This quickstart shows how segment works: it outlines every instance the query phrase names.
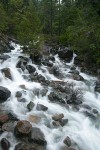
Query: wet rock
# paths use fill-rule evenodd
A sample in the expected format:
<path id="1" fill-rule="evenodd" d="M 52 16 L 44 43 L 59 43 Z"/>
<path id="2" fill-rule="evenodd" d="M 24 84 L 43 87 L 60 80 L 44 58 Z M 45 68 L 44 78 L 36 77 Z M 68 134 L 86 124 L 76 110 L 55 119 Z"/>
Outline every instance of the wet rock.
<path id="1" fill-rule="evenodd" d="M 15 149 L 13 150 L 31 150 L 27 144 L 23 143 L 18 143 L 15 147 Z M 35 150 L 34 148 L 33 150 Z"/>
<path id="2" fill-rule="evenodd" d="M 82 100 L 76 99 L 71 99 L 67 101 L 67 104 L 71 105 L 70 104 L 78 105 L 82 104 Z"/>
<path id="3" fill-rule="evenodd" d="M 46 147 L 44 146 L 31 143 L 26 143 L 28 144 L 24 143 L 18 143 L 15 147 L 15 149 L 13 150 L 46 150 Z"/>
<path id="4" fill-rule="evenodd" d="M 60 125 L 59 121 L 54 121 L 52 122 L 53 126 L 57 127 L 61 126 Z"/>
<path id="5" fill-rule="evenodd" d="M 41 104 L 37 104 L 36 110 L 37 109 L 39 111 L 47 111 L 48 109 L 49 108 Z"/>
<path id="6" fill-rule="evenodd" d="M 27 63 L 27 61 L 25 59 L 21 58 L 20 59 L 17 63 L 16 66 L 16 68 L 20 68 L 24 71 L 26 67 Z"/>
<path id="7" fill-rule="evenodd" d="M 77 70 L 73 70 L 69 71 L 69 73 L 73 73 L 74 74 L 79 75 L 79 71 Z"/>
<path id="8" fill-rule="evenodd" d="M 18 98 L 18 102 L 23 102 L 24 103 L 28 101 L 24 98 L 20 98 L 19 100 Z"/>
<path id="9" fill-rule="evenodd" d="M 16 121 L 8 121 L 8 122 L 3 124 L 2 127 L 2 131 L 13 132 L 15 127 L 17 123 Z"/>
<path id="10" fill-rule="evenodd" d="M 98 114 L 98 111 L 95 109 L 94 109 L 91 111 L 95 114 Z"/>
<path id="11" fill-rule="evenodd" d="M 84 111 L 84 114 L 88 117 L 94 120 L 96 119 L 95 115 L 90 112 L 86 111 Z"/>
<path id="12" fill-rule="evenodd" d="M 40 93 L 42 96 L 42 97 L 46 95 L 48 91 L 48 90 L 49 89 L 45 88 L 41 90 Z"/>
<path id="13" fill-rule="evenodd" d="M 4 72 L 5 77 L 10 79 L 11 81 L 12 79 L 12 77 L 11 72 L 9 68 L 4 68 L 0 71 L 2 71 L 3 74 Z"/>
<path id="14" fill-rule="evenodd" d="M 7 88 L 0 86 L 0 103 L 4 102 L 10 97 L 11 93 Z"/>
<path id="15" fill-rule="evenodd" d="M 59 122 L 62 127 L 66 125 L 68 123 L 68 119 L 61 119 Z"/>
<path id="16" fill-rule="evenodd" d="M 17 91 L 15 95 L 17 98 L 20 98 L 22 95 L 23 94 L 19 91 Z"/>
<path id="17" fill-rule="evenodd" d="M 41 118 L 41 117 L 34 115 L 30 115 L 29 117 L 29 121 L 33 123 L 38 124 L 40 122 Z"/>
<path id="18" fill-rule="evenodd" d="M 71 140 L 68 136 L 64 139 L 63 143 L 67 145 L 69 148 L 71 145 Z"/>
<path id="19" fill-rule="evenodd" d="M 81 75 L 75 74 L 73 74 L 72 77 L 74 80 L 80 81 L 84 81 L 84 79 Z"/>
<path id="20" fill-rule="evenodd" d="M 51 92 L 48 96 L 49 100 L 52 102 L 56 102 L 60 103 L 65 104 L 64 98 L 62 94 L 60 93 L 55 92 Z"/>
<path id="21" fill-rule="evenodd" d="M 7 114 L 3 115 L 0 115 L 0 125 L 4 124 L 5 123 L 9 120 L 9 118 Z"/>
<path id="22" fill-rule="evenodd" d="M 31 65 L 27 65 L 26 68 L 30 74 L 35 72 L 36 70 L 36 68 L 35 67 Z"/>
<path id="23" fill-rule="evenodd" d="M 10 58 L 10 56 L 8 55 L 3 55 L 5 54 L 1 55 L 0 54 L 0 59 L 4 61 Z"/>
<path id="24" fill-rule="evenodd" d="M 55 75 L 56 77 L 60 77 L 61 75 L 61 74 L 60 70 L 58 66 L 53 66 L 52 71 L 51 73 Z"/>
<path id="25" fill-rule="evenodd" d="M 2 150 L 9 150 L 10 146 L 10 142 L 5 138 L 1 139 L 1 144 Z"/>
<path id="26" fill-rule="evenodd" d="M 43 63 L 42 64 L 46 66 L 51 67 L 53 66 L 53 63 L 49 62 L 49 60 L 45 60 L 41 62 Z"/>
<path id="27" fill-rule="evenodd" d="M 14 131 L 14 135 L 17 137 L 28 136 L 30 133 L 32 129 L 32 125 L 27 121 L 25 120 L 21 120 L 23 121 L 18 121 L 17 125 L 15 127 Z"/>
<path id="28" fill-rule="evenodd" d="M 60 150 L 77 150 L 75 148 L 69 147 L 71 148 L 64 147 Z"/>
<path id="29" fill-rule="evenodd" d="M 52 118 L 54 121 L 58 121 L 62 119 L 64 116 L 63 112 L 62 114 L 56 114 L 52 116 Z"/>
<path id="30" fill-rule="evenodd" d="M 47 143 L 45 139 L 45 137 L 41 130 L 39 128 L 35 127 L 34 128 L 33 126 L 32 131 L 30 135 L 30 138 L 29 138 L 31 142 L 35 143 L 39 145 L 46 145 Z"/>
<path id="31" fill-rule="evenodd" d="M 55 57 L 53 56 L 49 56 L 49 60 L 54 61 L 55 61 Z"/>
<path id="32" fill-rule="evenodd" d="M 76 68 L 77 67 L 73 66 L 69 69 L 72 70 L 76 70 Z"/>
<path id="33" fill-rule="evenodd" d="M 20 88 L 25 90 L 26 88 L 26 86 L 25 85 L 21 85 L 19 86 Z"/>
<path id="34" fill-rule="evenodd" d="M 98 81 L 97 83 L 96 81 L 95 91 L 100 93 L 100 81 Z"/>
<path id="35" fill-rule="evenodd" d="M 28 110 L 31 111 L 35 105 L 31 100 L 27 106 Z"/>
<path id="36" fill-rule="evenodd" d="M 41 64 L 42 55 L 37 53 L 38 54 L 30 54 L 30 58 L 33 62 L 37 64 Z"/>
<path id="37" fill-rule="evenodd" d="M 91 107 L 89 105 L 85 104 L 82 105 L 83 108 L 91 110 Z"/>
<path id="38" fill-rule="evenodd" d="M 38 76 L 38 81 L 41 82 L 45 82 L 45 77 L 40 74 Z"/>
<path id="39" fill-rule="evenodd" d="M 71 50 L 67 47 L 63 49 L 60 49 L 58 52 L 58 54 L 60 58 L 65 60 L 69 62 L 72 60 L 73 56 L 73 51 Z"/>
<path id="40" fill-rule="evenodd" d="M 10 119 L 10 120 L 17 121 L 19 120 L 16 115 L 17 114 L 15 114 L 11 112 L 9 113 L 8 114 L 8 115 Z"/>

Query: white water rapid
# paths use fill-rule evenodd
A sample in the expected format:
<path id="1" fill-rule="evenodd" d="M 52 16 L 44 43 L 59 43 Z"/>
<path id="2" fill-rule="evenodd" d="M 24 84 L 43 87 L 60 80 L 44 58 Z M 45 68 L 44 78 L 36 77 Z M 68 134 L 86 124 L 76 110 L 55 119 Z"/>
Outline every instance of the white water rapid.
<path id="1" fill-rule="evenodd" d="M 78 111 L 70 108 L 68 109 L 58 104 L 50 102 L 48 98 L 48 94 L 52 91 L 52 88 L 48 87 L 48 91 L 46 95 L 42 97 L 40 93 L 39 96 L 34 95 L 33 92 L 37 87 L 37 89 L 41 89 L 43 88 L 41 84 L 36 82 L 29 81 L 22 76 L 24 75 L 28 76 L 29 74 L 27 70 L 22 71 L 15 67 L 19 59 L 18 57 L 20 56 L 24 56 L 21 49 L 19 45 L 16 45 L 13 43 L 15 50 L 13 50 L 9 53 L 6 54 L 10 56 L 11 57 L 3 62 L 0 62 L 0 70 L 4 68 L 10 68 L 13 80 L 11 80 L 7 78 L 0 72 L 0 86 L 7 87 L 11 92 L 11 96 L 9 100 L 4 103 L 4 109 L 11 111 L 21 120 L 28 120 L 29 122 L 29 116 L 32 115 L 36 115 L 41 117 L 41 121 L 37 124 L 32 123 L 32 126 L 36 126 L 41 129 L 45 136 L 45 138 L 47 142 L 47 150 L 61 150 L 61 147 L 65 146 L 64 145 L 63 140 L 68 136 L 71 138 L 72 142 L 72 147 L 73 147 L 77 150 L 100 150 L 100 114 L 99 116 L 100 110 L 100 94 L 95 92 L 94 91 L 94 84 L 97 79 L 97 78 L 80 72 L 80 70 L 77 66 L 77 70 L 81 73 L 80 74 L 86 81 L 77 81 L 72 79 L 67 75 L 69 75 L 70 67 L 73 66 L 74 62 L 74 57 L 73 60 L 69 63 L 64 64 L 56 54 L 55 59 L 54 65 L 60 66 L 59 67 L 61 71 L 64 76 L 63 81 L 71 83 L 72 81 L 75 85 L 74 89 L 75 88 L 81 88 L 83 93 L 83 104 L 89 105 L 92 109 L 97 109 L 98 113 L 95 120 L 84 114 L 84 110 L 86 110 L 86 108 L 81 107 Z M 37 64 L 32 64 L 31 59 L 28 63 L 28 64 L 33 65 L 36 69 L 37 72 L 43 76 L 48 80 L 60 81 L 59 80 L 59 79 L 52 74 L 50 74 L 47 67 L 43 65 L 40 68 Z M 68 124 L 62 127 L 53 127 L 52 122 L 52 115 L 57 114 L 63 113 L 64 114 L 64 118 L 68 119 Z M 30 112 L 27 109 L 27 104 L 32 100 L 35 104 L 39 103 L 44 105 L 48 107 L 48 110 L 44 112 L 45 111 L 37 111 L 35 106 Z M 8 132 L 4 132 L 1 136 L 0 138 L 1 140 L 4 136 L 5 137 L 10 140 L 11 145 L 10 150 L 14 150 L 15 145 L 19 142 L 15 139 L 15 138 L 12 133 Z M 19 102 L 15 96 L 16 91 L 22 91 L 23 96 L 26 100 L 26 102 Z M 26 89 L 22 89 L 19 85 L 25 85 Z M 91 111 L 93 110 L 88 110 Z"/>

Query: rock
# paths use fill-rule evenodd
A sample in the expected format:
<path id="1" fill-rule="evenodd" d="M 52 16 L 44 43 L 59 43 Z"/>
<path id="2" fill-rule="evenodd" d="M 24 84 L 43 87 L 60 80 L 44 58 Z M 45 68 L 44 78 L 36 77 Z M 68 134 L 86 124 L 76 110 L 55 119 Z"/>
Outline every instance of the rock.
<path id="1" fill-rule="evenodd" d="M 41 118 L 41 117 L 33 115 L 31 115 L 30 114 L 29 119 L 30 122 L 38 124 L 40 122 Z"/>
<path id="2" fill-rule="evenodd" d="M 67 101 L 67 104 L 71 105 L 70 104 L 78 105 L 82 104 L 82 100 L 76 99 L 71 99 Z"/>
<path id="3" fill-rule="evenodd" d="M 54 61 L 55 61 L 55 57 L 53 56 L 49 56 L 49 60 Z"/>
<path id="4" fill-rule="evenodd" d="M 75 74 L 73 74 L 72 77 L 74 80 L 80 81 L 84 81 L 84 79 L 81 75 Z"/>
<path id="5" fill-rule="evenodd" d="M 0 86 L 0 103 L 4 102 L 10 97 L 11 93 L 7 88 Z"/>
<path id="6" fill-rule="evenodd" d="M 9 150 L 10 146 L 10 142 L 5 138 L 1 139 L 1 144 L 2 150 Z"/>
<path id="7" fill-rule="evenodd" d="M 71 145 L 71 140 L 68 136 L 64 139 L 63 143 L 67 145 L 69 148 Z"/>
<path id="8" fill-rule="evenodd" d="M 49 60 L 45 60 L 41 62 L 43 63 L 42 64 L 46 66 L 51 67 L 53 66 L 53 63 L 49 62 Z"/>
<path id="9" fill-rule="evenodd" d="M 14 130 L 14 134 L 16 137 L 29 136 L 30 133 L 32 129 L 32 125 L 27 121 L 25 120 L 21 120 L 23 121 L 18 121 L 17 125 L 16 125 Z"/>
<path id="10" fill-rule="evenodd" d="M 95 91 L 100 93 L 100 81 L 98 81 L 97 83 L 96 81 Z"/>
<path id="11" fill-rule="evenodd" d="M 64 116 L 63 112 L 62 114 L 57 114 L 52 116 L 52 118 L 54 121 L 58 121 L 62 119 Z"/>
<path id="12" fill-rule="evenodd" d="M 35 72 L 36 70 L 36 68 L 35 67 L 31 65 L 27 65 L 26 68 L 30 74 Z"/>
<path id="13" fill-rule="evenodd" d="M 92 110 L 94 114 L 98 114 L 98 111 L 95 109 Z"/>
<path id="14" fill-rule="evenodd" d="M 83 108 L 91 110 L 91 107 L 89 105 L 85 104 L 82 105 Z"/>
<path id="15" fill-rule="evenodd" d="M 20 98 L 22 95 L 23 94 L 19 91 L 17 91 L 15 95 L 17 98 Z"/>
<path id="16" fill-rule="evenodd" d="M 46 147 L 44 146 L 31 143 L 27 143 L 27 144 L 23 142 L 24 143 L 19 143 L 16 145 L 14 150 L 46 150 Z"/>
<path id="17" fill-rule="evenodd" d="M 69 62 L 72 60 L 73 56 L 73 51 L 66 47 L 67 48 L 61 49 L 58 51 L 58 54 L 60 58 L 65 60 Z"/>
<path id="18" fill-rule="evenodd" d="M 74 74 L 79 75 L 79 71 L 77 70 L 73 70 L 69 71 L 69 73 L 73 73 Z"/>
<path id="19" fill-rule="evenodd" d="M 3 124 L 2 127 L 2 131 L 13 132 L 15 127 L 17 123 L 16 121 L 8 121 L 8 122 Z"/>
<path id="20" fill-rule="evenodd" d="M 31 132 L 29 140 L 34 143 L 38 144 L 39 145 L 46 145 L 47 143 L 45 139 L 45 137 L 41 130 L 39 128 L 35 127 L 33 127 L 32 130 L 32 132 Z"/>
<path id="21" fill-rule="evenodd" d="M 18 102 L 23 102 L 24 103 L 28 101 L 24 98 L 20 98 L 19 100 L 18 98 Z"/>
<path id="22" fill-rule="evenodd" d="M 15 149 L 13 150 L 31 150 L 27 144 L 23 143 L 18 143 L 15 147 Z M 36 149 L 31 149 L 34 150 Z"/>
<path id="23" fill-rule="evenodd" d="M 28 61 L 23 58 L 19 58 L 21 59 L 17 62 L 16 67 L 16 68 L 20 68 L 24 71 L 26 67 L 27 63 L 27 62 Z"/>
<path id="24" fill-rule="evenodd" d="M 22 89 L 26 90 L 26 89 L 25 85 L 20 85 L 19 87 Z"/>
<path id="25" fill-rule="evenodd" d="M 37 109 L 39 111 L 47 111 L 48 109 L 49 108 L 41 104 L 37 104 L 36 110 Z"/>
<path id="26" fill-rule="evenodd" d="M 52 122 L 53 126 L 57 127 L 61 126 L 60 125 L 59 121 L 54 121 Z"/>
<path id="27" fill-rule="evenodd" d="M 40 74 L 38 76 L 38 81 L 41 82 L 45 82 L 45 77 Z"/>
<path id="28" fill-rule="evenodd" d="M 56 77 L 60 77 L 61 75 L 61 74 L 60 70 L 58 66 L 53 66 L 52 69 L 52 75 L 53 73 Z"/>
<path id="29" fill-rule="evenodd" d="M 38 54 L 30 54 L 30 58 L 33 62 L 37 64 L 41 64 L 42 55 L 37 53 Z"/>
<path id="30" fill-rule="evenodd" d="M 35 105 L 31 100 L 27 106 L 28 110 L 31 111 Z"/>
<path id="31" fill-rule="evenodd" d="M 72 70 L 76 70 L 76 68 L 77 67 L 73 66 L 69 69 Z"/>
<path id="32" fill-rule="evenodd" d="M 63 104 L 65 104 L 65 102 L 62 94 L 60 93 L 55 92 L 51 92 L 48 96 L 48 97 L 51 102 L 55 102 Z"/>
<path id="33" fill-rule="evenodd" d="M 4 61 L 10 58 L 10 56 L 8 55 L 3 55 L 5 54 L 1 55 L 0 54 L 0 59 Z"/>
<path id="34" fill-rule="evenodd" d="M 48 90 L 49 89 L 45 88 L 41 90 L 40 93 L 42 96 L 42 97 L 46 95 L 48 91 Z"/>
<path id="35" fill-rule="evenodd" d="M 3 115 L 0 115 L 0 125 L 4 124 L 5 123 L 9 120 L 9 118 L 7 114 Z"/>
<path id="36" fill-rule="evenodd" d="M 59 122 L 62 127 L 66 125 L 68 123 L 68 119 L 61 119 Z"/>
<path id="37" fill-rule="evenodd" d="M 68 148 L 66 147 L 64 147 L 60 150 L 77 150 L 73 148 L 72 147 Z"/>

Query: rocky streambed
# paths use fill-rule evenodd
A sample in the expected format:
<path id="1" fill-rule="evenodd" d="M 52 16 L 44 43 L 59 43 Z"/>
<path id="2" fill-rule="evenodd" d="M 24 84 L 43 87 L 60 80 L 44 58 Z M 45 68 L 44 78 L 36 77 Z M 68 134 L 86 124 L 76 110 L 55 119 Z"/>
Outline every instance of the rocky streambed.
<path id="1" fill-rule="evenodd" d="M 29 56 L 24 54 L 20 46 L 20 45 L 12 43 L 11 46 L 15 48 L 11 52 L 0 55 L 0 149 L 3 150 L 99 150 L 100 136 L 100 81 L 95 77 L 86 74 L 77 66 L 74 63 L 76 56 L 72 51 L 67 48 L 60 49 L 57 51 L 54 49 L 48 49 L 48 55 L 37 55 L 35 56 L 31 55 Z"/>

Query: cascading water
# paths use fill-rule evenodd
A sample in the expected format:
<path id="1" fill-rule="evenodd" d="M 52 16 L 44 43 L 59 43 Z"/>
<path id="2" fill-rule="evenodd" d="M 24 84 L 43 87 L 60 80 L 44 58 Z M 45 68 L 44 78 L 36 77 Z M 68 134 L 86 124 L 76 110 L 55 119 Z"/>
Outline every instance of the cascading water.
<path id="1" fill-rule="evenodd" d="M 72 109 L 70 106 L 69 109 L 68 109 L 62 105 L 55 103 L 50 102 L 48 98 L 49 93 L 52 91 L 52 88 L 48 86 L 48 91 L 45 97 L 40 94 L 38 96 L 32 93 L 36 90 L 35 89 L 43 90 L 43 86 L 39 83 L 30 81 L 27 79 L 29 75 L 28 71 L 26 70 L 23 71 L 15 67 L 19 59 L 19 56 L 24 56 L 21 49 L 19 45 L 14 45 L 13 43 L 13 46 L 15 46 L 15 50 L 14 50 L 9 53 L 6 54 L 10 56 L 10 58 L 5 61 L 0 63 L 0 69 L 6 68 L 10 68 L 11 73 L 12 77 L 12 80 L 10 80 L 4 76 L 0 70 L 0 86 L 6 87 L 11 91 L 11 95 L 10 99 L 3 104 L 3 109 L 13 112 L 20 120 L 28 120 L 29 122 L 29 116 L 32 115 L 36 115 L 40 117 L 41 117 L 41 121 L 37 124 L 35 124 L 31 122 L 32 126 L 36 126 L 41 129 L 45 136 L 45 138 L 47 142 L 47 150 L 61 150 L 64 145 L 63 140 L 68 136 L 71 138 L 72 142 L 72 147 L 73 147 L 80 150 L 100 150 L 100 114 L 99 116 L 100 110 L 100 94 L 94 92 L 94 83 L 97 79 L 96 78 L 80 72 L 80 70 L 77 66 L 77 69 L 80 73 L 81 76 L 85 79 L 86 79 L 84 83 L 84 81 L 78 81 L 71 79 L 69 75 L 70 67 L 73 66 L 74 61 L 74 57 L 73 60 L 69 63 L 65 63 L 61 61 L 57 55 L 55 57 L 55 61 L 53 65 L 58 66 L 63 76 L 62 80 L 49 73 L 49 71 L 47 67 L 43 65 L 40 66 L 35 64 L 32 64 L 31 60 L 29 60 L 28 64 L 33 66 L 36 68 L 36 72 L 40 74 L 46 78 L 47 80 L 54 81 L 62 81 L 71 83 L 72 81 L 74 84 L 74 88 L 79 88 L 82 90 L 83 94 L 83 103 L 84 105 L 88 105 L 92 108 L 97 110 L 99 114 L 94 114 L 97 115 L 95 120 L 90 117 L 85 115 L 85 113 L 84 113 L 86 109 L 85 107 L 79 107 L 81 108 L 77 111 L 76 109 Z M 66 126 L 53 127 L 52 122 L 52 115 L 56 114 L 60 114 L 62 113 L 64 114 L 64 118 L 68 119 L 68 124 L 64 125 Z M 1 140 L 4 136 L 5 137 L 10 140 L 11 145 L 10 150 L 14 150 L 15 145 L 19 142 L 15 139 L 15 138 L 12 133 L 8 132 L 4 132 L 1 136 L 0 138 Z M 15 96 L 16 92 L 17 91 L 21 91 L 26 101 L 23 103 L 24 102 L 19 102 Z M 36 106 L 38 103 L 43 104 L 43 105 L 48 107 L 48 111 L 37 111 Z M 35 102 L 35 107 L 29 112 L 27 109 L 27 104 L 31 101 Z M 21 88 L 21 85 L 25 85 L 24 89 Z M 26 76 L 26 78 L 23 77 Z"/>

